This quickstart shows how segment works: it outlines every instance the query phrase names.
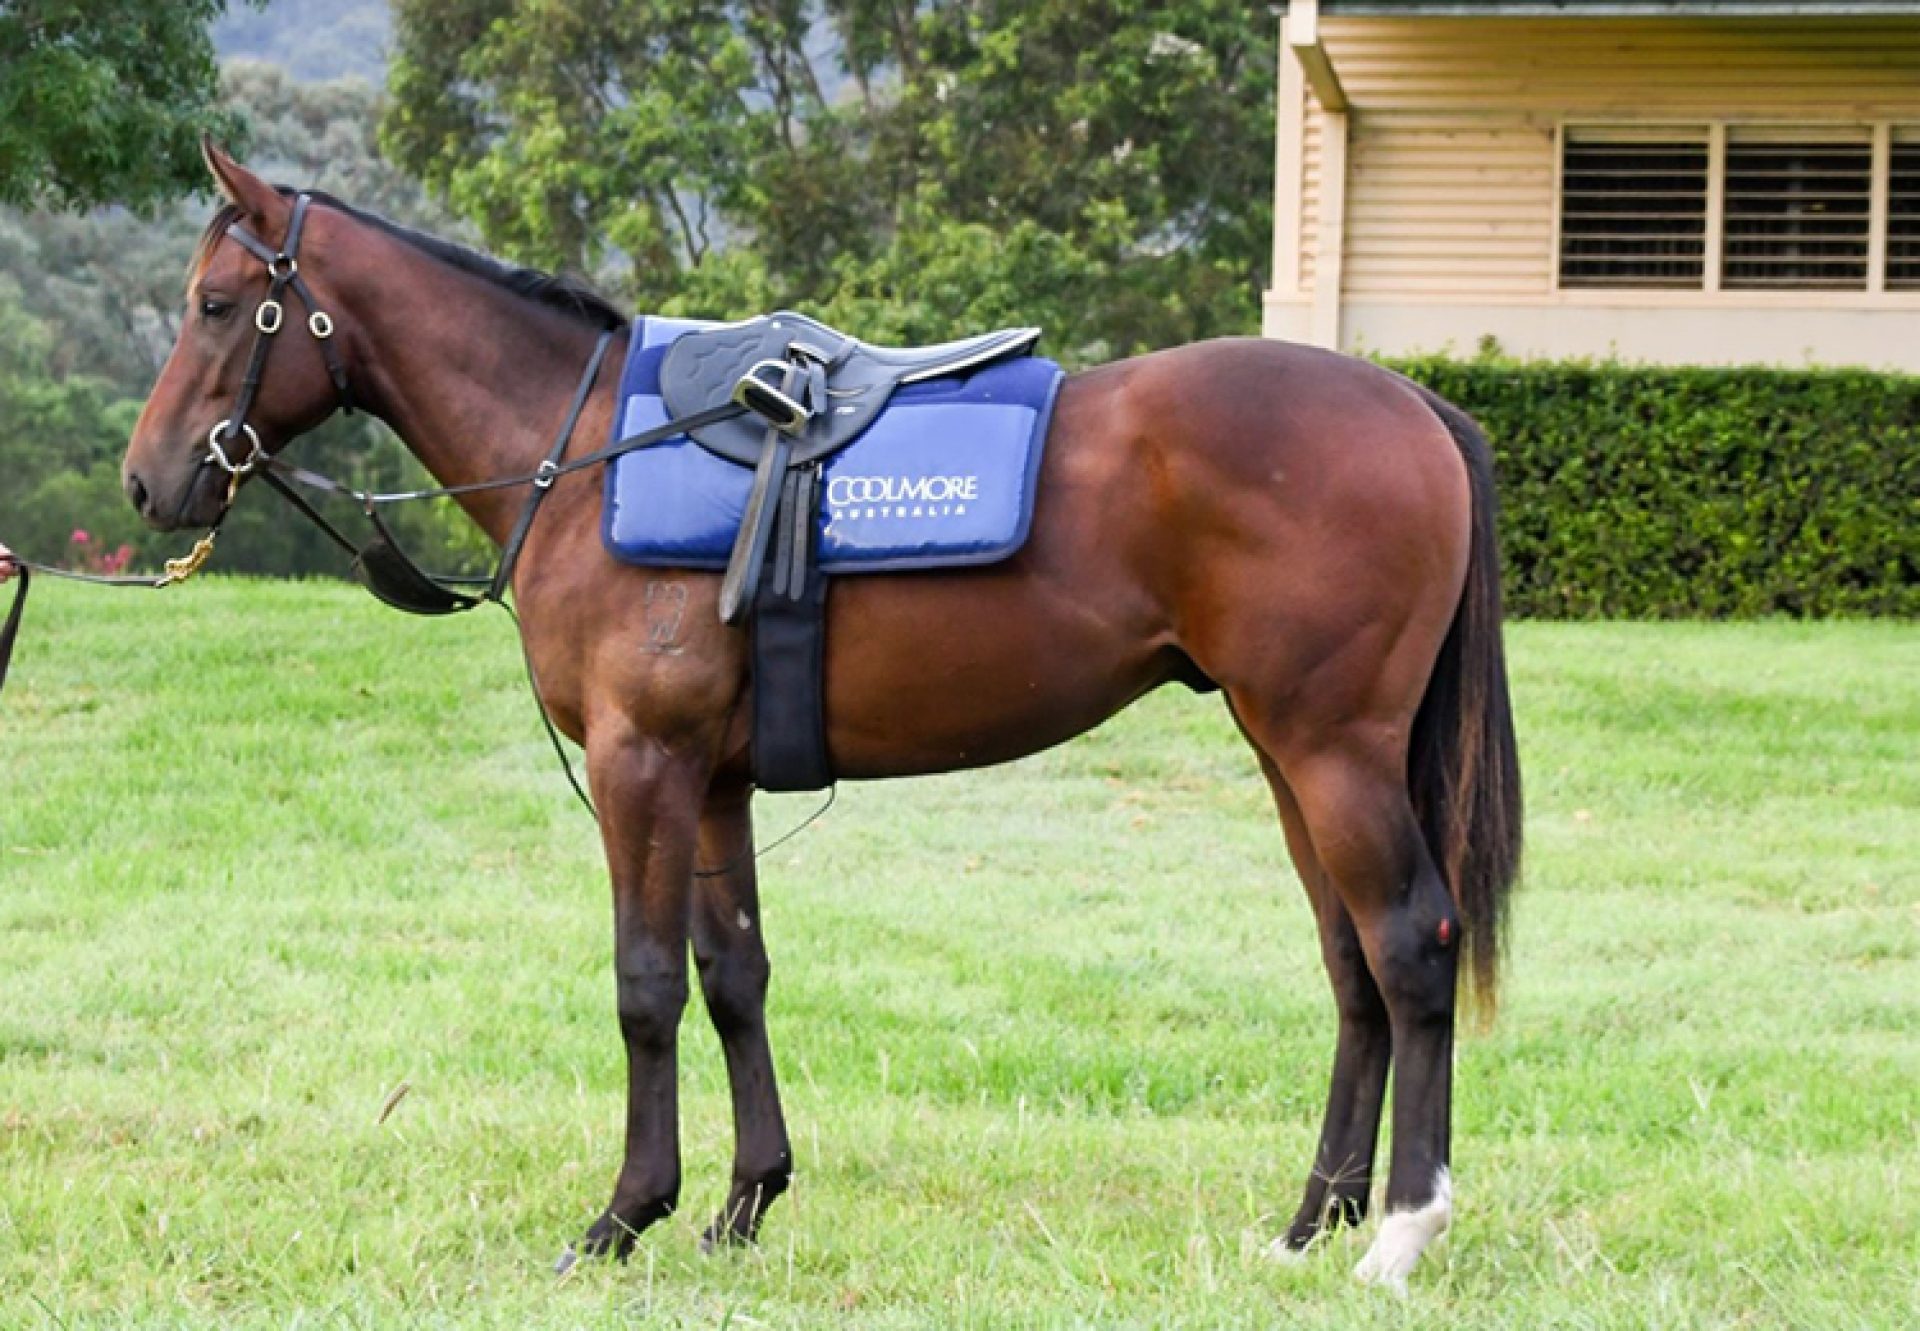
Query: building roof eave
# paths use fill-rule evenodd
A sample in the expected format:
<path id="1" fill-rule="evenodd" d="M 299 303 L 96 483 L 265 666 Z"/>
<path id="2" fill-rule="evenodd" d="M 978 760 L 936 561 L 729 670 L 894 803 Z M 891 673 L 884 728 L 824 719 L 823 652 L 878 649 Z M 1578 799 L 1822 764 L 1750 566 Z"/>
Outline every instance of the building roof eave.
<path id="1" fill-rule="evenodd" d="M 1348 106 L 1347 98 L 1329 54 L 1320 41 L 1317 23 L 1319 9 L 1318 0 L 1295 0 L 1286 13 L 1284 25 L 1285 41 L 1304 71 L 1308 84 L 1323 107 L 1332 111 L 1344 111 Z"/>
<path id="2" fill-rule="evenodd" d="M 1319 0 L 1319 12 L 1329 17 L 1540 17 L 1637 18 L 1671 16 L 1729 18 L 1768 18 L 1890 16 L 1913 17 L 1915 10 L 1912 0 Z"/>

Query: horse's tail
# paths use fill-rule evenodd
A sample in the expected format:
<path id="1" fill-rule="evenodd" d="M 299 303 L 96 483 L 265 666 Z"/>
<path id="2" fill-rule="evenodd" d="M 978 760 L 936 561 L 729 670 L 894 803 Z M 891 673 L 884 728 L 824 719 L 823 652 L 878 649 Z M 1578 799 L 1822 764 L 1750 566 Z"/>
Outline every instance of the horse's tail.
<path id="1" fill-rule="evenodd" d="M 1503 905 L 1520 871 L 1522 844 L 1522 787 L 1504 653 L 1496 501 L 1491 446 L 1471 416 L 1423 387 L 1420 393 L 1451 434 L 1466 464 L 1471 490 L 1471 546 L 1465 587 L 1415 720 L 1407 766 L 1410 794 L 1430 850 L 1445 877 L 1461 920 L 1463 974 L 1484 1021 L 1496 1009 L 1498 964 L 1503 938 Z"/>

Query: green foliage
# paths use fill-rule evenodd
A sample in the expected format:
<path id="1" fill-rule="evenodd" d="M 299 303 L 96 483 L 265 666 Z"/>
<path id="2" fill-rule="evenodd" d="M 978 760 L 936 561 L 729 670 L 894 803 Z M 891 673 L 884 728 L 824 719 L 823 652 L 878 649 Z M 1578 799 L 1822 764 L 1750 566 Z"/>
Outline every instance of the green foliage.
<path id="1" fill-rule="evenodd" d="M 985 319 L 1046 321 L 1055 353 L 1079 364 L 1254 326 L 1269 233 L 1273 20 L 1258 7 L 1218 0 L 913 4 L 910 0 L 654 0 L 639 4 L 567 0 L 528 6 L 497 0 L 399 0 L 384 146 L 479 226 L 487 242 L 526 262 L 599 272 L 643 308 L 726 316 L 786 304 L 908 336 L 941 337 Z"/>
<path id="2" fill-rule="evenodd" d="M 113 201 L 148 210 L 195 187 L 202 177 L 197 144 L 203 130 L 235 138 L 241 122 L 218 107 L 218 72 L 206 26 L 226 8 L 226 0 L 109 0 L 105 3 L 80 3 L 75 0 L 21 0 L 0 6 L 0 204 L 81 208 Z"/>
<path id="3" fill-rule="evenodd" d="M 137 404 L 120 396 L 108 380 L 85 374 L 54 375 L 49 367 L 56 340 L 50 327 L 19 308 L 19 287 L 0 271 L 0 478 L 0 535 L 22 552 L 63 558 L 73 554 L 70 537 L 77 530 L 86 530 L 95 550 L 140 538 L 138 519 L 120 494 L 117 470 L 119 452 L 138 412 Z M 45 459 L 58 454 L 63 465 L 49 469 Z"/>
<path id="4" fill-rule="evenodd" d="M 1682 369 L 1576 364 L 1516 364 L 1483 357 L 1466 363 L 1427 358 L 1397 366 L 1478 417 L 1498 455 L 1509 610 L 1550 618 L 1872 614 L 1920 616 L 1920 378 L 1864 372 Z"/>
<path id="5" fill-rule="evenodd" d="M 0 477 L 0 538 L 36 560 L 71 563 L 83 552 L 69 538 L 86 530 L 92 550 L 130 545 L 145 568 L 184 549 L 184 538 L 156 536 L 142 527 L 121 493 L 117 467 L 138 412 L 177 334 L 189 256 L 214 203 L 203 197 L 167 206 L 150 219 L 106 208 L 80 215 L 0 209 Z M 415 184 L 379 158 L 372 140 L 380 95 L 363 81 L 301 84 L 273 66 L 234 61 L 223 73 L 227 112 L 251 125 L 253 162 L 270 176 L 326 189 L 411 225 L 458 234 L 458 225 Z M 228 570 L 280 574 L 343 571 L 338 551 L 261 489 L 246 494 L 222 533 L 219 566 Z M 298 444 L 300 461 L 379 488 L 400 488 L 418 483 L 423 473 L 383 426 L 365 416 L 334 419 Z M 472 569 L 484 556 L 485 542 L 453 505 L 411 506 L 393 519 L 398 531 L 432 566 Z M 204 169 L 195 157 L 196 184 L 205 187 Z"/>

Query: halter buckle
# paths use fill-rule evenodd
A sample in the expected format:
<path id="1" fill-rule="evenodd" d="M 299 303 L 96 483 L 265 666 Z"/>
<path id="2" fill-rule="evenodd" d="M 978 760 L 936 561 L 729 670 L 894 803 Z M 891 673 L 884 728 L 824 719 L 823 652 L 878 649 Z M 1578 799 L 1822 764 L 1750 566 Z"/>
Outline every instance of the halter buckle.
<path id="1" fill-rule="evenodd" d="M 332 336 L 334 329 L 334 325 L 329 315 L 323 311 L 315 310 L 310 313 L 308 320 L 309 329 L 313 337 L 320 340 L 324 340 Z"/>
<path id="2" fill-rule="evenodd" d="M 536 479 L 532 482 L 535 488 L 543 491 L 549 489 L 554 483 L 559 469 L 557 463 L 549 459 L 542 461 L 536 471 Z"/>
<path id="3" fill-rule="evenodd" d="M 293 255 L 282 252 L 265 262 L 269 277 L 280 282 L 290 281 L 298 273 L 298 261 Z"/>
<path id="4" fill-rule="evenodd" d="M 233 436 L 230 432 L 232 422 L 230 418 L 215 425 L 208 435 L 209 461 L 213 462 L 234 477 L 237 485 L 238 478 L 251 472 L 265 454 L 259 438 L 252 426 L 242 421 L 237 430 L 249 440 L 251 450 L 243 462 L 236 464 L 225 451 L 224 442 L 230 442 Z"/>
<path id="5" fill-rule="evenodd" d="M 270 298 L 265 300 L 257 307 L 254 322 L 258 332 L 270 336 L 278 332 L 284 322 L 284 308 L 278 300 Z"/>

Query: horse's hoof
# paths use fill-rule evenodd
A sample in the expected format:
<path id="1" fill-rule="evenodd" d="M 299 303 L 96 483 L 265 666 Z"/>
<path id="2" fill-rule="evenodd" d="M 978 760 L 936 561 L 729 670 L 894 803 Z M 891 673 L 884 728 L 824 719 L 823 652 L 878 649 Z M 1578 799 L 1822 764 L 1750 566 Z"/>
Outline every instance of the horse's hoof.
<path id="1" fill-rule="evenodd" d="M 726 1223 L 725 1217 L 718 1217 L 701 1235 L 699 1247 L 702 1254 L 710 1256 L 722 1250 L 750 1248 L 756 1246 L 756 1239 L 752 1235 L 739 1232 Z"/>
<path id="2" fill-rule="evenodd" d="M 639 1231 L 622 1223 L 608 1212 L 591 1226 L 580 1240 L 564 1249 L 554 1266 L 555 1277 L 564 1277 L 574 1270 L 585 1260 L 610 1258 L 625 1263 Z"/>
<path id="3" fill-rule="evenodd" d="M 1311 1249 L 1311 1245 L 1296 1246 L 1290 1238 L 1284 1236 L 1274 1240 L 1265 1250 L 1264 1255 L 1267 1260 L 1279 1265 L 1291 1267 L 1305 1266 Z"/>
<path id="4" fill-rule="evenodd" d="M 1403 1296 L 1408 1293 L 1407 1280 L 1424 1249 L 1449 1228 L 1452 1214 L 1452 1191 L 1449 1173 L 1443 1166 L 1434 1180 L 1434 1197 L 1421 1207 L 1396 1211 L 1384 1218 L 1372 1244 L 1353 1272 L 1360 1282 L 1385 1288 Z"/>

